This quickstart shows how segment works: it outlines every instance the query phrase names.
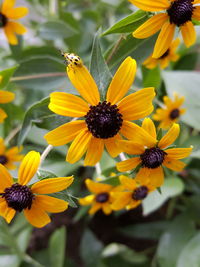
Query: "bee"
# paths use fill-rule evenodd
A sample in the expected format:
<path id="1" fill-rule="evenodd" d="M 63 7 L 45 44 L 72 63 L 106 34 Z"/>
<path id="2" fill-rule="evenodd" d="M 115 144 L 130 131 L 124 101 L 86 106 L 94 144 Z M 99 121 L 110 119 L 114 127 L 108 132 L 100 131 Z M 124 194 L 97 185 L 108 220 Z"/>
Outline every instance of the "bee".
<path id="1" fill-rule="evenodd" d="M 66 53 L 61 51 L 61 55 L 65 58 L 65 62 L 67 66 L 73 67 L 77 66 L 80 67 L 84 64 L 83 63 L 80 57 L 76 55 L 73 53 Z"/>

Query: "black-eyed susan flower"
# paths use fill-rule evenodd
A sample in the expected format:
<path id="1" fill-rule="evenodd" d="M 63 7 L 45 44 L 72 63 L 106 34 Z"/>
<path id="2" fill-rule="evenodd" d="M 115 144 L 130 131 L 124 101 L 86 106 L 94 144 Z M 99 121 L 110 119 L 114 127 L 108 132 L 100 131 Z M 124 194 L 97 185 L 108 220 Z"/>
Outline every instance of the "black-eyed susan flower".
<path id="1" fill-rule="evenodd" d="M 30 181 L 36 172 L 39 166 L 40 162 L 40 154 L 34 151 L 30 151 L 24 158 L 20 166 L 18 174 L 18 182 L 14 182 L 12 177 L 5 167 L 0 163 L 0 216 L 4 217 L 9 224 L 17 212 L 22 212 L 23 210 L 25 216 L 29 223 L 36 227 L 43 227 L 51 221 L 49 216 L 47 212 L 53 213 L 62 212 L 68 208 L 68 204 L 66 201 L 62 200 L 46 195 L 61 191 L 67 188 L 73 181 L 73 177 L 68 177 L 50 178 L 42 180 L 30 186 L 27 185 Z"/>
<path id="2" fill-rule="evenodd" d="M 93 214 L 97 212 L 98 210 L 102 210 L 106 215 L 109 215 L 112 211 L 111 207 L 112 201 L 112 199 L 111 192 L 120 190 L 120 188 L 118 187 L 113 187 L 112 185 L 100 183 L 101 182 L 95 182 L 90 179 L 86 179 L 85 183 L 89 191 L 93 193 L 92 194 L 78 200 L 81 205 L 90 206 L 91 206 L 90 211 L 89 209 L 89 214 Z"/>
<path id="3" fill-rule="evenodd" d="M 155 68 L 158 64 L 163 69 L 167 68 L 169 66 L 170 62 L 176 62 L 179 58 L 180 57 L 176 52 L 178 46 L 180 42 L 181 41 L 177 38 L 178 39 L 174 40 L 167 50 L 163 55 L 158 58 L 153 58 L 151 54 L 143 63 L 143 66 L 144 64 L 146 68 L 151 69 Z"/>
<path id="4" fill-rule="evenodd" d="M 96 84 L 94 80 L 87 69 L 84 65 L 69 65 L 67 68 L 69 79 L 80 94 L 82 98 L 68 93 L 60 92 L 55 92 L 50 95 L 50 100 L 49 109 L 57 114 L 70 117 L 83 118 L 80 120 L 75 120 L 58 127 L 44 136 L 48 143 L 54 146 L 59 146 L 67 143 L 73 141 L 68 151 L 66 159 L 69 163 L 74 163 L 80 159 L 86 151 L 86 155 L 84 164 L 92 166 L 96 164 L 101 158 L 105 146 L 108 152 L 112 157 L 116 157 L 120 152 L 115 143 L 116 140 L 120 140 L 122 135 L 126 137 L 134 136 L 137 131 L 140 127 L 130 121 L 139 119 L 144 117 L 151 113 L 153 109 L 152 101 L 155 95 L 154 88 L 148 88 L 142 89 L 125 97 L 124 96 L 132 85 L 136 71 L 136 61 L 130 57 L 124 60 L 114 76 L 108 89 L 105 101 L 100 102 L 100 95 Z"/>
<path id="5" fill-rule="evenodd" d="M 129 141 L 124 140 L 118 141 L 118 144 L 121 149 L 128 154 L 136 156 L 118 163 L 117 164 L 117 169 L 122 172 L 131 170 L 135 168 L 140 164 L 141 167 L 136 177 L 142 181 L 149 179 L 150 183 L 155 187 L 159 187 L 163 184 L 164 176 L 163 170 L 163 166 L 175 171 L 181 171 L 185 167 L 185 163 L 179 160 L 188 156 L 191 152 L 193 148 L 168 148 L 177 138 L 180 132 L 180 128 L 178 124 L 174 123 L 167 133 L 162 137 L 160 141 L 157 140 L 155 126 L 153 122 L 150 118 L 146 118 L 143 122 L 140 131 L 140 141 L 135 142 L 134 138 Z M 149 135 L 154 140 L 153 142 L 149 139 Z"/>
<path id="6" fill-rule="evenodd" d="M 155 190 L 155 187 L 152 186 L 149 180 L 150 179 L 147 179 L 141 183 L 142 182 L 138 181 L 137 176 L 133 179 L 123 175 L 122 174 L 119 178 L 124 190 L 121 192 L 113 192 L 111 193 L 113 200 L 111 207 L 114 210 L 120 210 L 124 208 L 128 210 L 135 208 L 139 205 L 141 204 L 142 200 L 146 198 L 149 193 Z"/>
<path id="7" fill-rule="evenodd" d="M 7 149 L 5 143 L 4 144 L 4 139 L 0 137 L 0 164 L 4 165 L 6 168 L 11 170 L 16 168 L 16 165 L 13 163 L 21 161 L 23 159 L 23 155 L 21 154 L 20 153 L 22 149 L 22 147 L 19 147 L 15 146 Z"/>
<path id="8" fill-rule="evenodd" d="M 14 100 L 15 96 L 15 94 L 11 92 L 0 90 L 0 104 L 3 104 L 8 103 Z M 1 123 L 7 118 L 7 114 L 5 112 L 1 107 L 0 110 L 0 123 Z"/>
<path id="9" fill-rule="evenodd" d="M 200 4 L 200 0 L 154 0 L 156 1 L 148 0 L 128 0 L 133 4 L 144 11 L 157 12 L 164 11 L 154 15 L 137 29 L 133 32 L 133 36 L 140 39 L 147 38 L 157 32 L 161 29 L 153 51 L 153 57 L 158 58 L 162 56 L 166 52 L 170 45 L 173 39 L 176 27 L 180 29 L 185 44 L 188 48 L 195 43 L 196 39 L 196 34 L 193 23 L 192 24 L 192 19 L 200 20 L 200 7 L 195 5 Z"/>
<path id="10" fill-rule="evenodd" d="M 9 43 L 12 45 L 16 45 L 18 44 L 18 40 L 17 39 L 16 34 L 21 35 L 22 35 L 26 32 L 26 28 L 20 23 L 12 20 L 16 20 L 21 18 L 27 15 L 28 13 L 28 9 L 25 7 L 18 7 L 14 8 L 15 2 L 17 1 L 13 0 L 4 0 L 1 6 L 0 11 L 0 28 L 3 28 L 4 31 Z"/>
<path id="11" fill-rule="evenodd" d="M 157 121 L 160 121 L 159 127 L 164 129 L 168 129 L 173 123 L 178 121 L 181 115 L 185 113 L 186 109 L 182 108 L 181 107 L 185 99 L 184 96 L 181 96 L 181 97 L 176 93 L 174 93 L 174 99 L 169 98 L 168 96 L 164 96 L 163 101 L 164 101 L 164 105 L 163 108 L 160 108 L 156 109 L 156 113 L 153 115 L 153 119 Z"/>

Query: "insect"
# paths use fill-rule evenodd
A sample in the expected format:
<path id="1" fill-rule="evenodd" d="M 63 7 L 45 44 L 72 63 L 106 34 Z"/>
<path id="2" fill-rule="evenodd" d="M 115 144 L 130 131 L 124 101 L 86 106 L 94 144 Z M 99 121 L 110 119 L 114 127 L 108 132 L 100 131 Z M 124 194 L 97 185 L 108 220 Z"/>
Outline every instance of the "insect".
<path id="1" fill-rule="evenodd" d="M 61 55 L 65 58 L 65 63 L 68 64 L 66 65 L 71 67 L 75 66 L 79 66 L 79 67 L 83 65 L 83 63 L 80 57 L 76 55 L 73 53 L 66 53 L 61 51 Z"/>

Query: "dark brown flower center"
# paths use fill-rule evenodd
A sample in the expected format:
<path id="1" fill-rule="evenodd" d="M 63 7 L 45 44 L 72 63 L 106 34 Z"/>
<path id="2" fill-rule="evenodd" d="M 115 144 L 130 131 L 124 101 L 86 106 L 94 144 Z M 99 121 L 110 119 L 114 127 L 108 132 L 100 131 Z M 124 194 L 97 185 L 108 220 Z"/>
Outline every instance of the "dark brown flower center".
<path id="1" fill-rule="evenodd" d="M 103 103 L 99 102 L 99 104 L 95 106 L 91 106 L 89 111 L 88 112 L 85 117 L 86 118 L 86 122 L 88 129 L 92 134 L 94 137 L 99 138 L 105 139 L 113 137 L 118 133 L 122 125 L 123 120 L 122 118 L 122 114 L 119 113 L 119 110 L 116 105 L 111 105 L 111 103 L 104 101 Z"/>
<path id="2" fill-rule="evenodd" d="M 163 163 L 164 159 L 164 158 L 167 153 L 160 149 L 161 148 L 157 148 L 153 147 L 155 148 L 146 149 L 144 153 L 141 155 L 140 156 L 142 162 L 142 166 L 145 167 L 153 169 L 158 167 Z"/>
<path id="3" fill-rule="evenodd" d="M 170 49 L 168 49 L 163 55 L 158 58 L 159 59 L 163 59 L 169 55 Z"/>
<path id="4" fill-rule="evenodd" d="M 170 119 L 174 120 L 175 119 L 179 117 L 180 115 L 180 110 L 178 109 L 173 109 L 170 113 L 169 115 Z"/>
<path id="5" fill-rule="evenodd" d="M 25 185 L 23 186 L 17 183 L 15 183 L 10 187 L 6 188 L 2 194 L 0 195 L 6 200 L 8 207 L 12 208 L 17 211 L 21 212 L 22 210 L 27 208 L 30 209 L 34 198 L 34 196 L 29 187 L 25 186 Z"/>
<path id="6" fill-rule="evenodd" d="M 5 27 L 5 24 L 6 26 L 8 19 L 7 21 L 7 17 L 1 13 L 0 14 L 0 28 Z"/>
<path id="7" fill-rule="evenodd" d="M 96 202 L 103 203 L 107 202 L 109 199 L 109 194 L 106 192 L 102 193 L 97 194 L 95 200 L 96 198 Z"/>
<path id="8" fill-rule="evenodd" d="M 192 2 L 194 1 L 190 0 L 177 0 L 173 1 L 170 7 L 167 11 L 168 14 L 170 19 L 170 23 L 173 23 L 177 25 L 177 26 L 181 26 L 182 25 L 188 21 L 191 21 L 194 8 Z"/>
<path id="9" fill-rule="evenodd" d="M 2 155 L 0 155 L 0 164 L 4 165 L 5 164 L 9 161 L 8 160 L 6 156 Z"/>
<path id="10" fill-rule="evenodd" d="M 132 198 L 135 200 L 142 200 L 147 196 L 148 192 L 148 188 L 145 186 L 141 186 L 136 189 L 134 191 L 132 195 Z"/>

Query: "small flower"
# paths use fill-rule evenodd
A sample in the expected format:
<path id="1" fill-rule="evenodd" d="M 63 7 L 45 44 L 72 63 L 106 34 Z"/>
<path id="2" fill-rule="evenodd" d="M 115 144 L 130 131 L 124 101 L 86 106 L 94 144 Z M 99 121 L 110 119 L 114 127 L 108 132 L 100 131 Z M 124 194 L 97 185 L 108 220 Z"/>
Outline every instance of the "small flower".
<path id="1" fill-rule="evenodd" d="M 165 11 L 158 14 L 157 13 L 154 15 L 137 29 L 133 32 L 133 36 L 140 39 L 147 38 L 152 35 L 153 35 L 161 29 L 160 33 L 156 42 L 153 53 L 153 58 L 159 58 L 166 52 L 170 45 L 173 39 L 176 27 L 179 27 L 185 44 L 188 48 L 196 42 L 196 34 L 193 23 L 192 24 L 192 19 L 200 20 L 200 7 L 195 5 L 200 4 L 200 0 L 159 0 L 155 1 L 149 0 L 130 0 L 131 3 L 135 5 L 139 8 L 145 11 L 156 12 L 161 11 Z"/>
<path id="2" fill-rule="evenodd" d="M 168 67 L 170 62 L 174 62 L 178 60 L 179 59 L 179 55 L 176 52 L 176 50 L 180 42 L 180 41 L 177 37 L 177 39 L 173 41 L 171 45 L 170 45 L 168 49 L 161 57 L 157 58 L 153 58 L 151 54 L 143 63 L 143 66 L 144 64 L 146 68 L 151 69 L 155 68 L 158 65 L 160 65 L 161 68 L 164 69 Z"/>
<path id="3" fill-rule="evenodd" d="M 0 104 L 3 104 L 8 103 L 14 100 L 15 96 L 15 94 L 11 92 L 0 90 Z M 0 108 L 0 123 L 2 123 L 5 119 L 6 117 L 7 119 L 7 115 L 4 110 Z"/>
<path id="4" fill-rule="evenodd" d="M 4 166 L 0 163 L 0 216 L 4 217 L 7 222 L 10 223 L 16 213 L 24 211 L 24 214 L 29 223 L 36 227 L 43 227 L 51 221 L 49 216 L 47 212 L 53 213 L 62 212 L 68 208 L 68 202 L 52 197 L 44 195 L 49 194 L 61 191 L 67 188 L 73 181 L 73 177 L 67 177 L 51 178 L 42 180 L 30 186 L 27 185 L 32 178 L 35 174 L 39 166 L 40 162 L 40 154 L 37 152 L 31 150 L 24 158 L 20 166 L 18 176 L 18 182 L 14 183 L 13 178 Z"/>
<path id="5" fill-rule="evenodd" d="M 50 145 L 57 146 L 63 145 L 73 141 L 68 151 L 66 160 L 71 163 L 75 163 L 86 153 L 84 165 L 94 166 L 101 158 L 105 146 L 108 152 L 112 157 L 116 157 L 120 152 L 117 147 L 115 141 L 120 140 L 122 135 L 126 137 L 134 136 L 137 131 L 140 127 L 129 121 L 141 119 L 151 113 L 153 109 L 152 101 L 155 95 L 154 88 L 148 88 L 142 89 L 125 97 L 124 96 L 132 85 L 136 71 L 136 61 L 130 57 L 124 60 L 114 76 L 108 89 L 105 101 L 100 102 L 100 95 L 96 83 L 84 65 L 73 65 L 73 67 L 68 66 L 67 71 L 70 80 L 82 97 L 75 96 L 68 93 L 60 92 L 55 92 L 50 95 L 50 102 L 49 109 L 58 114 L 64 116 L 83 118 L 83 119 L 70 122 L 63 125 L 46 134 L 45 138 Z"/>
<path id="6" fill-rule="evenodd" d="M 120 210 L 124 208 L 128 210 L 135 208 L 139 205 L 141 204 L 142 200 L 146 198 L 148 194 L 154 190 L 156 189 L 151 185 L 151 184 L 148 179 L 147 179 L 141 183 L 141 182 L 137 180 L 137 176 L 133 179 L 123 175 L 122 174 L 119 178 L 124 190 L 123 192 L 112 192 L 113 202 L 111 206 L 113 210 Z"/>
<path id="7" fill-rule="evenodd" d="M 22 160 L 24 156 L 19 153 L 22 151 L 22 147 L 19 147 L 15 146 L 8 149 L 6 147 L 4 141 L 4 139 L 0 137 L 0 164 L 4 165 L 6 168 L 12 170 L 16 168 L 16 165 L 12 164 L 15 162 L 18 162 Z"/>
<path id="8" fill-rule="evenodd" d="M 26 28 L 20 23 L 12 21 L 12 20 L 16 20 L 21 18 L 27 15 L 28 13 L 28 9 L 25 7 L 20 7 L 14 8 L 15 2 L 15 0 L 4 0 L 1 6 L 0 11 L 0 28 L 3 28 L 8 41 L 11 45 L 16 45 L 18 44 L 18 40 L 17 39 L 16 34 L 23 35 L 25 32 L 26 34 Z"/>
<path id="9" fill-rule="evenodd" d="M 153 119 L 159 121 L 160 121 L 159 127 L 164 129 L 168 129 L 173 123 L 178 121 L 181 115 L 185 113 L 186 109 L 180 107 L 183 103 L 185 99 L 183 96 L 181 97 L 176 93 L 174 93 L 174 100 L 170 99 L 168 96 L 164 96 L 163 100 L 165 105 L 163 108 L 160 108 L 156 109 L 156 113 L 153 115 Z"/>
<path id="10" fill-rule="evenodd" d="M 100 182 L 95 182 L 90 179 L 86 179 L 85 183 L 89 191 L 93 193 L 93 194 L 87 196 L 79 199 L 79 203 L 82 205 L 92 205 L 92 206 L 89 211 L 89 214 L 93 214 L 97 212 L 98 210 L 102 209 L 103 212 L 107 215 L 109 215 L 112 211 L 111 207 L 112 199 L 111 192 L 115 191 L 116 190 L 120 190 L 120 188 L 118 187 L 114 187 L 108 184 L 98 183 Z"/>
<path id="11" fill-rule="evenodd" d="M 147 118 L 143 121 L 140 133 L 140 141 L 135 142 L 134 137 L 132 140 L 134 141 L 127 141 L 123 140 L 118 142 L 119 147 L 125 152 L 132 155 L 137 155 L 137 156 L 118 163 L 117 164 L 117 169 L 122 172 L 134 169 L 139 165 L 141 165 L 137 178 L 142 182 L 149 178 L 151 184 L 155 187 L 159 187 L 163 184 L 164 178 L 163 168 L 162 165 L 172 170 L 176 171 L 180 171 L 184 168 L 186 164 L 179 160 L 189 156 L 193 148 L 168 148 L 177 138 L 180 132 L 180 128 L 178 124 L 174 123 L 167 133 L 162 137 L 160 141 L 157 141 L 156 136 L 156 131 L 155 126 L 152 120 Z M 153 138 L 153 142 L 149 137 Z"/>

